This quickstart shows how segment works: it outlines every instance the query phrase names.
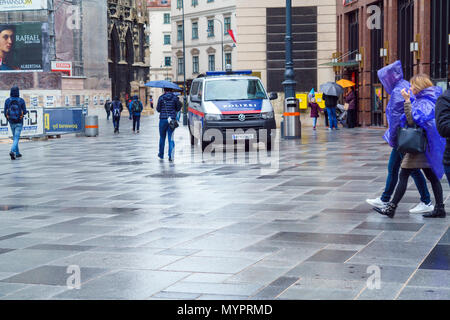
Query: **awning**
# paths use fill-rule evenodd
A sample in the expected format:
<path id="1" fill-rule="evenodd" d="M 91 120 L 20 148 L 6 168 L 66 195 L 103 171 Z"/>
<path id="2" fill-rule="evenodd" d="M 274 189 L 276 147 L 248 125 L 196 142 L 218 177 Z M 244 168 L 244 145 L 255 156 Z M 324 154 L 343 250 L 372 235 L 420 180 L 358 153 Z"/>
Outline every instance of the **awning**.
<path id="1" fill-rule="evenodd" d="M 357 61 L 350 61 L 346 62 L 331 62 L 320 64 L 320 66 L 324 66 L 341 67 L 354 67 L 359 66 L 359 62 Z"/>

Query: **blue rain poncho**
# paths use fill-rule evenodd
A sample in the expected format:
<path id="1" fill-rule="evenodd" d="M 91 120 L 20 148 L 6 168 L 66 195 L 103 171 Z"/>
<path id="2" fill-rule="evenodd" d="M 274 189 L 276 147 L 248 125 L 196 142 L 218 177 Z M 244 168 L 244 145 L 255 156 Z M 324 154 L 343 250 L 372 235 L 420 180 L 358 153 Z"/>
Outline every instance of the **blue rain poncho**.
<path id="1" fill-rule="evenodd" d="M 425 154 L 428 161 L 435 175 L 440 179 L 443 177 L 444 173 L 443 157 L 446 144 L 446 140 L 439 135 L 436 124 L 435 117 L 435 107 L 437 99 L 442 93 L 442 88 L 438 87 L 429 87 L 418 93 L 414 102 L 412 102 L 412 116 L 415 123 L 426 131 L 427 141 L 427 146 Z M 400 122 L 400 126 L 405 126 L 407 122 L 406 115 L 402 115 Z"/>
<path id="2" fill-rule="evenodd" d="M 404 99 L 400 92 L 404 89 L 409 90 L 410 88 L 410 83 L 403 78 L 402 65 L 400 61 L 397 61 L 383 68 L 378 71 L 378 76 L 385 90 L 390 96 L 390 98 L 386 108 L 386 116 L 388 124 L 388 128 L 383 137 L 391 147 L 396 148 L 397 146 L 397 131 L 400 124 L 400 120 L 404 112 Z M 414 97 L 412 96 L 410 101 L 414 102 Z"/>

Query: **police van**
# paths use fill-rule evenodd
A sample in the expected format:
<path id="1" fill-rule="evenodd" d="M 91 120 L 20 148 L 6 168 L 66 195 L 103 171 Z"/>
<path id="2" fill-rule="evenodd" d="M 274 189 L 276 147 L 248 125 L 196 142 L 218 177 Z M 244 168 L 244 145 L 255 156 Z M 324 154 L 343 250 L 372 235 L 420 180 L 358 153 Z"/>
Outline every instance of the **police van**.
<path id="1" fill-rule="evenodd" d="M 188 120 L 191 145 L 195 145 L 200 141 L 203 151 L 218 136 L 217 132 L 221 132 L 223 142 L 235 142 L 245 140 L 246 150 L 251 142 L 264 142 L 268 151 L 272 148 L 272 138 L 275 134 L 276 125 L 274 111 L 271 101 L 278 98 L 277 93 L 272 93 L 268 95 L 262 83 L 258 77 L 251 76 L 252 71 L 234 71 L 228 70 L 223 72 L 209 72 L 194 79 L 192 83 L 188 101 Z"/>

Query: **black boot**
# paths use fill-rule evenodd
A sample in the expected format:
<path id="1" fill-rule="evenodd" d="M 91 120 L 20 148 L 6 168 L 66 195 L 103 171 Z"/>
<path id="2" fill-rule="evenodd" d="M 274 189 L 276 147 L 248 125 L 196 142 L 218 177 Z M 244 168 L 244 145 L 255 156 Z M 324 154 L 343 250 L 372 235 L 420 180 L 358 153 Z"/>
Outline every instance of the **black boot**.
<path id="1" fill-rule="evenodd" d="M 436 204 L 433 211 L 431 213 L 425 214 L 422 216 L 425 218 L 444 218 L 446 217 L 446 213 L 444 204 Z"/>
<path id="2" fill-rule="evenodd" d="M 391 202 L 390 202 L 383 208 L 373 208 L 375 211 L 381 214 L 390 217 L 388 218 L 393 218 L 397 207 L 398 206 Z"/>

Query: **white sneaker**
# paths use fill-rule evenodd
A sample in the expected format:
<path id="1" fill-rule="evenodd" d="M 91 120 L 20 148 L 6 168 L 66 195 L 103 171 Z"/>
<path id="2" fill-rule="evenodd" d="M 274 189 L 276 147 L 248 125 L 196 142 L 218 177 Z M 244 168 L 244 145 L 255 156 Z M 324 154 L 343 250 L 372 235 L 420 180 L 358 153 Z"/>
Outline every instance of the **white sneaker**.
<path id="1" fill-rule="evenodd" d="M 385 202 L 381 201 L 381 197 L 374 199 L 366 199 L 366 202 L 370 205 L 374 207 L 380 208 L 384 208 L 389 202 Z"/>
<path id="2" fill-rule="evenodd" d="M 434 207 L 432 203 L 428 204 L 428 205 L 422 202 L 417 205 L 417 206 L 410 210 L 409 211 L 409 212 L 414 214 L 415 213 L 425 213 L 432 212 L 434 209 Z"/>

